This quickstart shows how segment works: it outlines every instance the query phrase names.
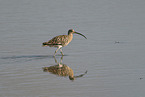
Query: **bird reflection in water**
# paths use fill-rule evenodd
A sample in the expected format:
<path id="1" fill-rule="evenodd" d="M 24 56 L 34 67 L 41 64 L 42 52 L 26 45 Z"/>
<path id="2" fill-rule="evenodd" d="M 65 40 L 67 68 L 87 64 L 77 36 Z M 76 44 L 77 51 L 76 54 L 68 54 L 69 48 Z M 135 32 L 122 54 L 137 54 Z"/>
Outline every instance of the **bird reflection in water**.
<path id="1" fill-rule="evenodd" d="M 53 66 L 47 67 L 43 67 L 43 71 L 45 72 L 49 72 L 56 75 L 60 76 L 64 76 L 65 77 L 69 76 L 70 81 L 71 80 L 75 80 L 75 78 L 79 78 L 84 76 L 87 72 L 87 71 L 83 74 L 77 75 L 79 76 L 74 76 L 74 73 L 72 69 L 68 66 L 64 64 L 62 64 L 63 56 L 61 57 L 61 61 L 59 64 L 57 61 L 55 57 L 54 56 L 55 62 L 58 64 Z"/>

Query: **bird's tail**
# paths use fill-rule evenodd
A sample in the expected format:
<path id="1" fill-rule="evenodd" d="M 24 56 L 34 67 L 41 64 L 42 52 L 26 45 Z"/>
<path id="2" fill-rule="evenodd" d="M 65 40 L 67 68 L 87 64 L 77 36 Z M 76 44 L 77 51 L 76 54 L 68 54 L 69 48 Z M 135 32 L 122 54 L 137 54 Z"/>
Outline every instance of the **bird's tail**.
<path id="1" fill-rule="evenodd" d="M 48 46 L 51 45 L 47 42 L 43 42 L 42 44 L 43 48 L 44 46 Z"/>

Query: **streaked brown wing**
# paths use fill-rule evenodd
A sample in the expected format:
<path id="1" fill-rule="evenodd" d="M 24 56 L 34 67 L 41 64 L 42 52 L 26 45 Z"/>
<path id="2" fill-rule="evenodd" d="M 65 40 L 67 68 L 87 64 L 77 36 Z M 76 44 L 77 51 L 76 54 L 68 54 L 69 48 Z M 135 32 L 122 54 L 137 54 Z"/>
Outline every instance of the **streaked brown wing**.
<path id="1" fill-rule="evenodd" d="M 48 41 L 48 44 L 53 45 L 63 45 L 68 42 L 68 36 L 66 35 L 60 35 L 58 36 L 57 36 Z"/>

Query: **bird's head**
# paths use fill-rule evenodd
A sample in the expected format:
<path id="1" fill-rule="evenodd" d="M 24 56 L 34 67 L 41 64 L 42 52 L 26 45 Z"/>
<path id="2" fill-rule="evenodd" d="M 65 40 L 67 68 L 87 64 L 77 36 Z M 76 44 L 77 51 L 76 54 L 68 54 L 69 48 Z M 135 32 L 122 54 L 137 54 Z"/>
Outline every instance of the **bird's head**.
<path id="1" fill-rule="evenodd" d="M 69 29 L 68 34 L 69 36 L 69 34 L 73 34 L 75 31 L 73 29 Z"/>
<path id="2" fill-rule="evenodd" d="M 71 34 L 75 33 L 76 34 L 80 35 L 87 39 L 83 34 L 76 32 L 72 29 L 71 28 L 68 32 L 68 35 Z"/>

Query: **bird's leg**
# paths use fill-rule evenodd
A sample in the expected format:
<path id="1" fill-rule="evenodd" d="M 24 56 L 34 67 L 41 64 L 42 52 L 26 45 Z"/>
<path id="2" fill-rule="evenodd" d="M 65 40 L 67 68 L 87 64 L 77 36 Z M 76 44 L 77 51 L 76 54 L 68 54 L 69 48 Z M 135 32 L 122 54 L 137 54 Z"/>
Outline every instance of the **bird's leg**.
<path id="1" fill-rule="evenodd" d="M 54 54 L 54 57 L 55 55 L 60 48 L 61 47 L 58 47 Z"/>
<path id="2" fill-rule="evenodd" d="M 62 57 L 64 55 L 62 51 L 62 48 L 60 48 L 60 53 L 61 51 Z"/>

